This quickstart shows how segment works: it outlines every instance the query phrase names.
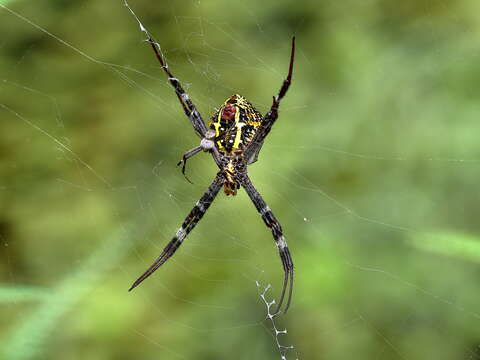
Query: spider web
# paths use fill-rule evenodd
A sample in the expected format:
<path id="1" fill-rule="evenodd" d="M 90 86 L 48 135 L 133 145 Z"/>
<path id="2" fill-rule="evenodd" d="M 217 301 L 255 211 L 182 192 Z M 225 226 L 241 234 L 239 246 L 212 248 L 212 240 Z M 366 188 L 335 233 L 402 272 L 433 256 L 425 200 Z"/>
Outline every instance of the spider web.
<path id="1" fill-rule="evenodd" d="M 215 164 L 203 153 L 188 162 L 187 172 L 195 185 L 187 183 L 175 165 L 185 151 L 199 142 L 129 10 L 120 2 L 43 2 L 43 6 L 24 1 L 0 2 L 0 27 L 6 35 L 0 43 L 1 182 L 0 251 L 1 345 L 7 359 L 124 358 L 233 358 L 264 359 L 350 359 L 353 352 L 359 359 L 480 358 L 477 278 L 480 250 L 476 212 L 478 205 L 478 93 L 477 6 L 465 0 L 454 4 L 435 0 L 390 7 L 374 1 L 361 5 L 308 4 L 258 4 L 251 2 L 169 2 L 162 6 L 133 0 L 128 3 L 159 43 L 172 71 L 180 80 L 206 120 L 229 94 L 241 93 L 265 113 L 287 70 L 291 34 L 296 33 L 298 45 L 293 84 L 281 106 L 279 119 L 250 172 L 253 182 L 282 223 L 296 266 L 296 284 L 290 313 L 272 317 L 270 303 L 280 292 L 283 273 L 271 235 L 245 194 L 227 198 L 222 193 L 173 258 L 131 294 L 125 291 L 161 251 L 215 175 Z"/>

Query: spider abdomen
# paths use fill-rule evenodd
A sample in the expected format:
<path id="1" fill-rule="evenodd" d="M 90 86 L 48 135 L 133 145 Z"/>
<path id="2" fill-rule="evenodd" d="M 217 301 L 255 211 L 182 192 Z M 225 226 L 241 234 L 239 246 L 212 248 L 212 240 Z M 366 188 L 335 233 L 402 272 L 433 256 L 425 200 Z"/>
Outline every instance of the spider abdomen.
<path id="1" fill-rule="evenodd" d="M 221 154 L 228 155 L 232 155 L 241 151 L 250 143 L 257 129 L 261 122 L 262 116 L 249 101 L 240 95 L 236 94 L 228 98 L 217 112 L 215 113 L 210 122 L 210 129 L 215 130 L 215 143 Z"/>

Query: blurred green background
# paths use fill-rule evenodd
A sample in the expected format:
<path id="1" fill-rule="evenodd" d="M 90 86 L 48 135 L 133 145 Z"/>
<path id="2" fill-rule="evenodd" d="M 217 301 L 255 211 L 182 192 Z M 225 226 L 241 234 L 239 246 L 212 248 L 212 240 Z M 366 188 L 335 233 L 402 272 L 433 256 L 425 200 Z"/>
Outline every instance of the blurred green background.
<path id="1" fill-rule="evenodd" d="M 130 0 L 130 5 L 158 40 L 174 74 L 181 79 L 206 120 L 229 95 L 239 92 L 265 113 L 287 72 L 291 35 L 297 35 L 297 54 L 293 83 L 281 106 L 280 117 L 260 154 L 260 160 L 249 168 L 252 179 L 283 225 L 296 265 L 296 284 L 290 313 L 277 319 L 277 328 L 289 330 L 280 342 L 294 345 L 298 353 L 288 352 L 287 359 L 480 359 L 480 250 L 479 225 L 480 3 L 473 0 L 341 1 L 161 1 Z M 128 294 L 127 288 L 159 254 L 217 171 L 210 157 L 202 153 L 189 162 L 187 171 L 194 185 L 185 181 L 176 165 L 183 152 L 199 142 L 136 23 L 121 1 L 19 1 L 2 1 L 0 21 L 0 350 L 4 359 L 280 359 L 255 281 L 274 287 L 267 294 L 271 300 L 281 288 L 283 272 L 271 235 L 242 190 L 235 199 L 221 194 L 175 256 L 136 290 Z"/>

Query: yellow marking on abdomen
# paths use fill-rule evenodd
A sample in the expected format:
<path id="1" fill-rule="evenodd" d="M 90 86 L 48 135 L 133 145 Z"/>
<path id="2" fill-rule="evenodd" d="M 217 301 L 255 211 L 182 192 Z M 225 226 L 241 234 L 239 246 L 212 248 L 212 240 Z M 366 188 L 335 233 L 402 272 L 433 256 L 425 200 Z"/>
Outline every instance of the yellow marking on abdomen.
<path id="1" fill-rule="evenodd" d="M 236 107 L 235 118 L 236 133 L 234 142 L 232 147 L 232 151 L 238 149 L 241 139 L 241 129 L 245 124 L 239 122 L 240 118 L 240 111 L 238 107 Z"/>
<path id="2" fill-rule="evenodd" d="M 217 122 L 213 122 L 213 124 L 215 128 L 215 136 L 217 137 L 219 136 L 220 128 L 220 124 L 222 112 L 220 109 L 218 116 L 217 117 Z M 224 148 L 220 141 L 218 141 L 216 142 L 219 148 L 219 149 L 223 150 Z"/>

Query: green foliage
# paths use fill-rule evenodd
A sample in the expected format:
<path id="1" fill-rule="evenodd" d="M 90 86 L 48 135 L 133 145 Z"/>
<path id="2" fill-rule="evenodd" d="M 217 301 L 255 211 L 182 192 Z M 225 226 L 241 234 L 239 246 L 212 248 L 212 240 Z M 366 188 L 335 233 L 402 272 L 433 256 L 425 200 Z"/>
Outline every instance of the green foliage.
<path id="1" fill-rule="evenodd" d="M 450 256 L 453 256 L 466 259 L 471 261 L 480 262 L 480 240 L 478 237 L 460 233 L 446 232 L 440 232 L 434 233 L 419 234 L 412 239 L 412 244 L 422 249 Z"/>
<path id="2" fill-rule="evenodd" d="M 41 300 L 49 296 L 50 295 L 47 289 L 39 287 L 27 286 L 22 286 L 19 284 L 12 286 L 0 286 L 0 303 L 16 303 L 24 301 Z"/>
<path id="3" fill-rule="evenodd" d="M 95 252 L 64 279 L 52 290 L 50 296 L 46 297 L 46 292 L 17 286 L 16 292 L 10 291 L 9 299 L 14 302 L 15 296 L 19 298 L 21 294 L 43 300 L 29 315 L 23 317 L 14 328 L 2 345 L 3 356 L 7 359 L 20 360 L 39 358 L 44 352 L 49 339 L 54 329 L 62 326 L 63 317 L 76 306 L 78 302 L 97 287 L 105 272 L 110 270 L 111 265 L 119 261 L 130 248 L 128 238 L 134 234 L 124 229 L 113 233 L 111 239 L 106 240 Z M 6 296 L 6 290 L 0 291 L 0 296 Z"/>

